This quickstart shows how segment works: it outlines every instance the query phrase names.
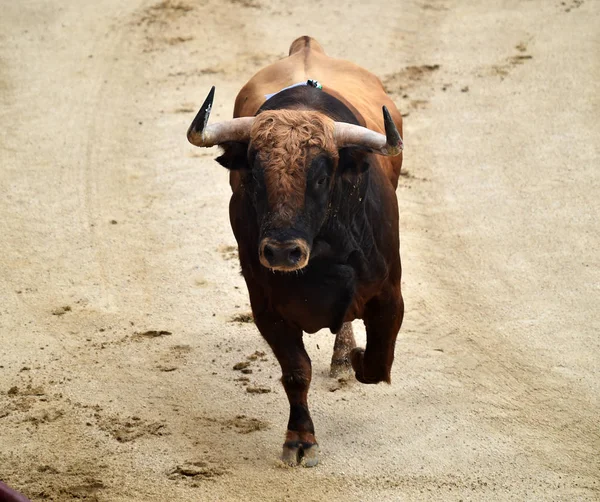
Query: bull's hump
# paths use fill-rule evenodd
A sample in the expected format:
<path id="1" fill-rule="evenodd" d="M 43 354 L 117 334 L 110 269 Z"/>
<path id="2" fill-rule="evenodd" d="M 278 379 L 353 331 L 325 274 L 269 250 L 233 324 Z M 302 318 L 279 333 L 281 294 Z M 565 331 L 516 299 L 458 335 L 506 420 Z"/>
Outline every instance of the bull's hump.
<path id="1" fill-rule="evenodd" d="M 322 53 L 325 53 L 321 45 L 313 38 L 309 36 L 302 36 L 293 41 L 289 49 L 289 54 L 290 56 L 296 53 L 306 50 L 310 50 Z"/>

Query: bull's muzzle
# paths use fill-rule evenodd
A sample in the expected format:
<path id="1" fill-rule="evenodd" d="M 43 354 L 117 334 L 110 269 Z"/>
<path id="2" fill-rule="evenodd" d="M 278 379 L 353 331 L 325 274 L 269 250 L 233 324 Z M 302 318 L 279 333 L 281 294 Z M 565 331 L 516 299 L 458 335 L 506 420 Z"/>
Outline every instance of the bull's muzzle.
<path id="1" fill-rule="evenodd" d="M 296 239 L 284 241 L 279 241 L 272 238 L 263 238 L 259 247 L 259 258 L 262 265 L 273 270 L 288 272 L 299 270 L 305 267 L 308 263 L 310 254 L 310 250 L 308 244 L 302 239 Z"/>

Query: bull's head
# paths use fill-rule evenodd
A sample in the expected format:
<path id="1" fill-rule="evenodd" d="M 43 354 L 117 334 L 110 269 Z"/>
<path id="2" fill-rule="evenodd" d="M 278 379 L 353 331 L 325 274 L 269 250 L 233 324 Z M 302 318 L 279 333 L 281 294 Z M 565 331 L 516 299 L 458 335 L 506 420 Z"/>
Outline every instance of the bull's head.
<path id="1" fill-rule="evenodd" d="M 187 132 L 188 141 L 199 147 L 223 146 L 226 152 L 216 160 L 229 169 L 245 169 L 260 230 L 258 251 L 260 262 L 267 268 L 287 272 L 301 269 L 308 264 L 313 241 L 326 218 L 328 203 L 342 149 L 352 147 L 383 155 L 398 155 L 403 147 L 402 139 L 387 109 L 383 106 L 383 113 L 386 135 L 350 123 L 336 122 L 322 113 L 310 110 L 266 110 L 253 117 L 244 117 L 207 125 L 214 95 L 214 86 Z"/>

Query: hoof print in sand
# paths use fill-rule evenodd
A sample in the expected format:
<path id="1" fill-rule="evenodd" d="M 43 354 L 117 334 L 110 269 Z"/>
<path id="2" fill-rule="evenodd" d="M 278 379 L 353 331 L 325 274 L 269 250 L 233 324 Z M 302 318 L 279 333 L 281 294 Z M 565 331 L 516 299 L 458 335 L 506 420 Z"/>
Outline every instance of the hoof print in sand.
<path id="1" fill-rule="evenodd" d="M 224 421 L 222 425 L 226 428 L 233 429 L 237 432 L 241 434 L 247 434 L 258 431 L 265 430 L 269 428 L 269 424 L 268 423 L 255 418 L 251 418 L 244 415 L 238 415 L 233 419 Z"/>
<path id="2" fill-rule="evenodd" d="M 147 422 L 136 416 L 127 419 L 115 416 L 111 417 L 103 417 L 97 413 L 94 415 L 97 420 L 100 429 L 108 433 L 119 442 L 124 443 L 148 436 L 162 436 L 168 434 L 164 422 Z"/>
<path id="3" fill-rule="evenodd" d="M 168 478 L 172 480 L 189 479 L 196 481 L 211 480 L 222 476 L 228 472 L 228 470 L 221 466 L 205 460 L 187 462 L 181 465 L 176 466 L 173 470 L 168 473 Z"/>

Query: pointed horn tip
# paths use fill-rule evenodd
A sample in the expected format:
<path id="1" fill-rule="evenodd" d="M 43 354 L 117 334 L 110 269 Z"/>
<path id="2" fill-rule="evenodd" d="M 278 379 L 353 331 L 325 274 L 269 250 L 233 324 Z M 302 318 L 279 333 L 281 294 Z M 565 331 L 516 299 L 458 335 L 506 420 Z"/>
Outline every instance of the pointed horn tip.
<path id="1" fill-rule="evenodd" d="M 388 147 L 388 151 L 390 155 L 398 155 L 402 151 L 404 147 L 402 139 L 387 107 L 384 105 L 382 108 L 384 119 L 384 125 L 386 133 L 386 140 Z"/>
<path id="2" fill-rule="evenodd" d="M 215 86 L 213 85 L 210 90 L 205 101 L 205 103 L 210 101 L 211 105 L 213 103 L 215 91 Z"/>
<path id="3" fill-rule="evenodd" d="M 204 131 L 208 122 L 214 98 L 215 91 L 215 87 L 213 84 L 207 96 L 188 129 L 187 134 L 187 138 L 190 143 L 196 146 L 204 146 L 205 139 L 204 136 Z"/>

